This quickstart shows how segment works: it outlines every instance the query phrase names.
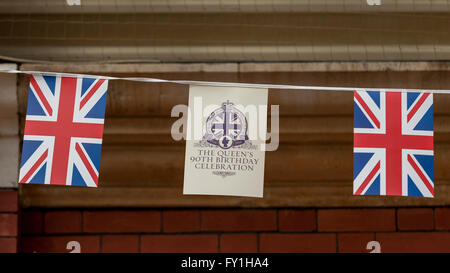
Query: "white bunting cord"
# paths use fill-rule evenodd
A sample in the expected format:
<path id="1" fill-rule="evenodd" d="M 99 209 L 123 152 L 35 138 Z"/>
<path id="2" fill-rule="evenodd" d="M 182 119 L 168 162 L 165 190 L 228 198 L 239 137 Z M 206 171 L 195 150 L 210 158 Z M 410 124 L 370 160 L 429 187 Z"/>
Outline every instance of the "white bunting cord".
<path id="1" fill-rule="evenodd" d="M 351 87 L 338 87 L 316 86 L 283 85 L 273 84 L 257 84 L 247 83 L 225 82 L 200 81 L 188 80 L 168 80 L 155 78 L 137 77 L 117 77 L 93 75 L 69 73 L 52 72 L 32 71 L 10 70 L 0 70 L 1 73 L 22 74 L 32 74 L 56 76 L 76 77 L 93 78 L 98 78 L 110 80 L 122 80 L 139 82 L 162 83 L 172 83 L 184 85 L 198 85 L 203 86 L 226 87 L 256 88 L 263 89 L 272 89 L 295 90 L 327 91 L 348 91 L 352 92 L 356 90 L 373 90 L 395 92 L 417 92 L 421 93 L 423 92 L 439 94 L 450 94 L 450 90 L 440 89 L 436 89 L 432 90 L 428 89 L 409 89 L 387 88 L 373 88 Z"/>

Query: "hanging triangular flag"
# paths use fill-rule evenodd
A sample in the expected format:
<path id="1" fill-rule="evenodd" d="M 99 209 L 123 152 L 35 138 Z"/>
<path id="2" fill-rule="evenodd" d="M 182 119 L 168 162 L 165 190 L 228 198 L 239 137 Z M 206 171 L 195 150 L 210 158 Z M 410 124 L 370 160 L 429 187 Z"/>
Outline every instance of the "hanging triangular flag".
<path id="1" fill-rule="evenodd" d="M 100 78 L 66 77 L 59 76 L 31 75 L 22 154 L 20 170 L 19 183 L 38 184 L 65 185 L 97 187 L 99 174 L 100 158 L 108 81 Z"/>
<path id="2" fill-rule="evenodd" d="M 368 90 L 359 90 L 354 92 L 354 175 L 353 194 L 358 195 L 378 195 L 434 197 L 433 153 L 433 93 L 395 92 Z"/>

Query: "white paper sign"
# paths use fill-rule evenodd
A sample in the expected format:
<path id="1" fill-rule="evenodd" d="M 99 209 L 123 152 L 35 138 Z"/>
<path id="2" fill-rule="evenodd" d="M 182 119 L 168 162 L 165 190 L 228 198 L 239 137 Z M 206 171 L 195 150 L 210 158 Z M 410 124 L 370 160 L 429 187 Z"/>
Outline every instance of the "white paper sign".
<path id="1" fill-rule="evenodd" d="M 263 197 L 265 153 L 265 145 L 267 126 L 267 109 L 268 89 L 198 86 L 190 86 L 189 101 L 189 111 L 188 115 L 184 181 L 184 194 L 226 195 L 237 196 Z"/>

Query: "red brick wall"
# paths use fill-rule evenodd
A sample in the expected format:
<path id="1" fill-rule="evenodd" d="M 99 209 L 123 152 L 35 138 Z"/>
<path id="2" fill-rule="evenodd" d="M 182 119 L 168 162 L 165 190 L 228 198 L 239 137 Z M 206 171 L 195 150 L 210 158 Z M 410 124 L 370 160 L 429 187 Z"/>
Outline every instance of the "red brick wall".
<path id="1" fill-rule="evenodd" d="M 18 194 L 16 190 L 4 190 L 0 189 L 0 253 L 13 253 L 17 252 L 17 246 L 18 242 L 17 238 L 18 234 Z"/>
<path id="2" fill-rule="evenodd" d="M 67 252 L 66 247 L 67 242 L 75 240 L 81 243 L 81 252 L 369 252 L 366 248 L 367 242 L 375 240 L 380 242 L 382 252 L 450 252 L 450 208 L 388 208 L 384 209 L 202 209 L 166 210 L 27 210 L 22 213 L 21 229 L 22 235 L 20 252 Z"/>

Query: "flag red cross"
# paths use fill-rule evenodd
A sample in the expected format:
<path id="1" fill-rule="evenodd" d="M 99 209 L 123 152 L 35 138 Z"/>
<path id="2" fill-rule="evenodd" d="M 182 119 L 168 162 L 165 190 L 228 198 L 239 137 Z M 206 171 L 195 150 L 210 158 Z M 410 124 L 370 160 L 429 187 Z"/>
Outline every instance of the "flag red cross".
<path id="1" fill-rule="evenodd" d="M 386 129 L 385 134 L 354 133 L 354 148 L 386 148 L 386 195 L 402 195 L 402 149 L 433 150 L 433 136 L 409 135 L 402 135 L 402 100 L 400 92 L 386 92 Z M 433 192 L 433 187 L 416 164 L 410 155 L 408 155 L 408 161 L 421 178 L 432 194 Z M 369 175 L 366 180 L 361 185 L 355 194 L 361 194 L 365 186 L 369 183 L 373 176 Z M 357 92 L 355 92 L 355 97 L 366 111 L 370 111 L 366 104 L 362 99 L 358 99 Z M 420 99 L 411 111 L 416 111 L 424 101 L 426 99 Z M 376 116 L 371 112 L 367 114 L 371 117 Z M 408 120 L 411 118 L 408 115 Z"/>

